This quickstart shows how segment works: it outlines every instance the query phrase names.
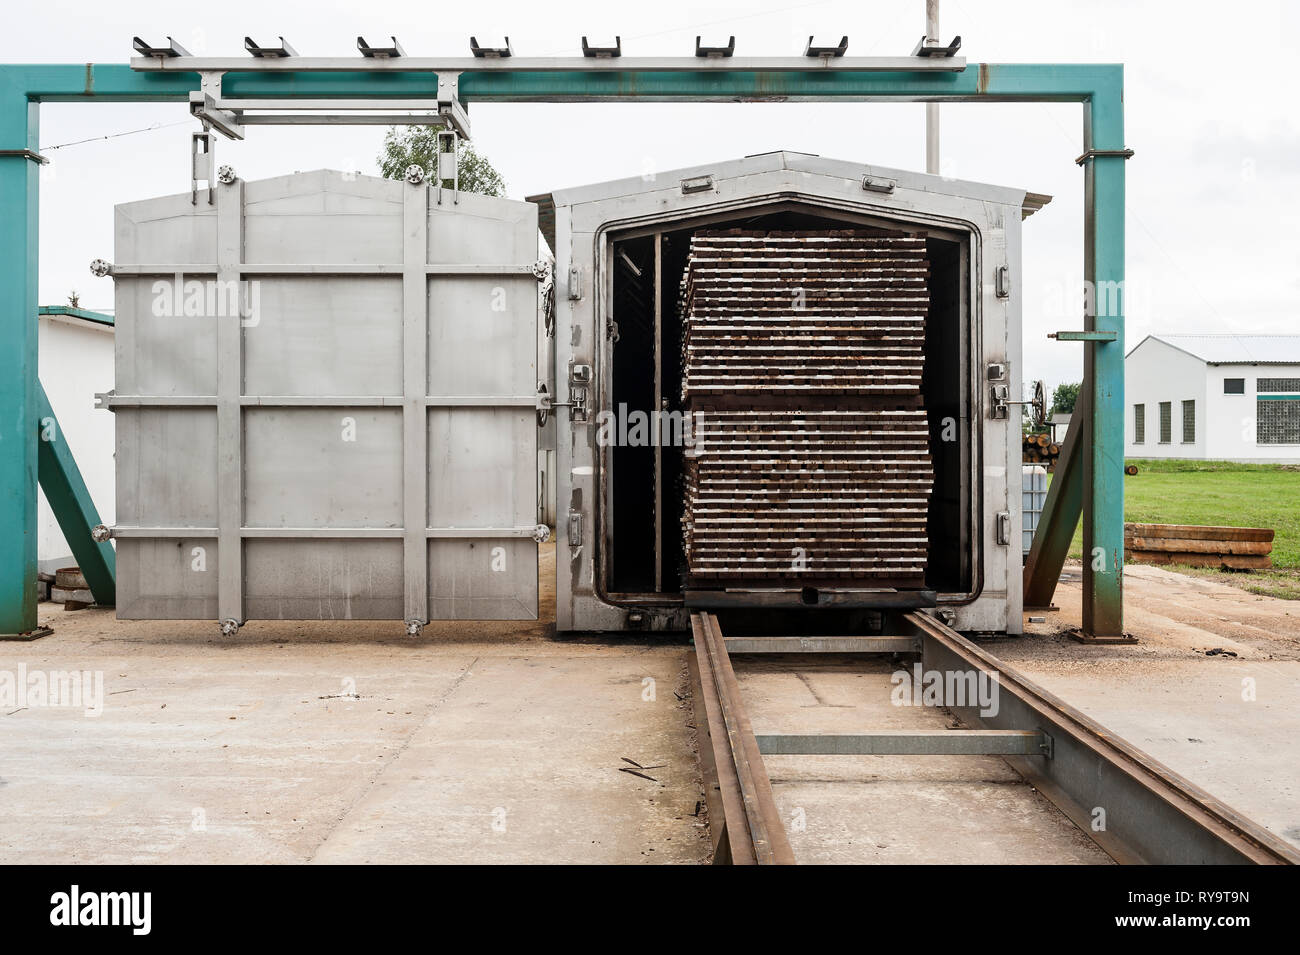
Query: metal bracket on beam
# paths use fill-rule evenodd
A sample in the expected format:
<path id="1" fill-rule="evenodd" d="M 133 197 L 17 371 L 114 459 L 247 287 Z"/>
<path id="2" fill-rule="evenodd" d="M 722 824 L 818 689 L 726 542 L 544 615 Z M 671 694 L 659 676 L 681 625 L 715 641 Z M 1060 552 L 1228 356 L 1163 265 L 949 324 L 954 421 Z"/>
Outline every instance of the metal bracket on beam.
<path id="1" fill-rule="evenodd" d="M 735 38 L 733 34 L 729 39 L 727 46 L 723 47 L 715 46 L 702 46 L 701 37 L 697 35 L 695 45 L 695 56 L 701 58 L 729 58 L 734 55 L 735 47 Z"/>
<path id="2" fill-rule="evenodd" d="M 478 45 L 477 37 L 471 36 L 470 41 L 471 52 L 475 58 L 487 58 L 498 59 L 512 57 L 513 53 L 508 36 L 504 37 L 504 47 L 487 47 Z"/>
<path id="3" fill-rule="evenodd" d="M 245 139 L 245 131 L 240 121 L 241 117 L 235 112 L 220 108 L 216 99 L 208 92 L 200 90 L 190 92 L 190 112 L 204 124 L 205 128 L 214 128 L 229 139 L 240 140 Z"/>
<path id="4" fill-rule="evenodd" d="M 1060 341 L 1113 342 L 1118 339 L 1118 333 L 1113 330 L 1105 331 L 1073 330 L 1048 333 L 1048 338 Z"/>
<path id="5" fill-rule="evenodd" d="M 51 161 L 46 157 L 30 149 L 4 149 L 0 151 L 0 158 L 11 157 L 19 157 L 27 159 L 41 165 L 47 164 Z"/>
<path id="6" fill-rule="evenodd" d="M 916 57 L 937 58 L 947 58 L 955 56 L 961 46 L 961 36 L 957 35 L 947 46 L 939 44 L 937 40 L 932 40 L 924 35 L 913 50 L 911 55 Z"/>
<path id="7" fill-rule="evenodd" d="M 255 58 L 280 58 L 297 56 L 297 52 L 289 45 L 283 36 L 279 37 L 280 45 L 263 47 L 256 44 L 251 37 L 246 36 L 244 41 L 246 50 Z"/>
<path id="8" fill-rule="evenodd" d="M 1127 148 L 1121 149 L 1089 149 L 1075 159 L 1076 164 L 1081 165 L 1094 158 L 1121 158 L 1126 160 L 1134 155 L 1134 150 Z"/>
<path id="9" fill-rule="evenodd" d="M 394 36 L 390 36 L 391 46 L 387 47 L 370 46 L 363 37 L 357 36 L 357 46 L 363 57 L 370 59 L 393 59 L 405 56 L 405 52 Z"/>
<path id="10" fill-rule="evenodd" d="M 143 56 L 157 58 L 171 58 L 192 56 L 189 52 L 171 37 L 167 37 L 168 45 L 164 47 L 153 47 L 137 36 L 133 38 L 133 48 Z"/>
<path id="11" fill-rule="evenodd" d="M 843 57 L 847 53 L 848 43 L 848 36 L 843 36 L 837 46 L 814 46 L 814 36 L 809 36 L 804 55 L 811 58 L 818 58 L 822 57 L 833 58 Z"/>
<path id="12" fill-rule="evenodd" d="M 581 39 L 581 44 L 583 56 L 589 58 L 614 58 L 621 57 L 621 36 L 615 36 L 615 43 L 613 47 L 601 47 L 589 46 L 588 39 L 585 35 Z"/>

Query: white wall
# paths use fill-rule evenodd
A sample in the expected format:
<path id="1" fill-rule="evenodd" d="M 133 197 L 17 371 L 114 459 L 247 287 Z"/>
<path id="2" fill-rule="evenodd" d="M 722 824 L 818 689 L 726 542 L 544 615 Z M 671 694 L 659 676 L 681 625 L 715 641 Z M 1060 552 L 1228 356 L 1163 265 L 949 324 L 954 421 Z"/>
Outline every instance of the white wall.
<path id="1" fill-rule="evenodd" d="M 1300 463 L 1300 445 L 1273 445 L 1256 443 L 1257 378 L 1300 378 L 1300 364 L 1259 365 L 1255 364 L 1209 365 L 1207 390 L 1211 408 L 1209 457 L 1259 463 Z M 1245 382 L 1245 395 L 1223 395 L 1224 378 L 1243 378 Z"/>
<path id="2" fill-rule="evenodd" d="M 71 449 L 103 523 L 112 524 L 115 514 L 114 446 L 115 438 L 113 415 L 110 411 L 94 408 L 94 394 L 110 391 L 114 386 L 114 336 L 112 327 L 64 316 L 41 316 L 39 320 L 39 376 L 61 428 L 61 436 Z M 38 506 L 38 560 L 42 571 L 76 563 L 42 491 Z"/>
<path id="3" fill-rule="evenodd" d="M 1150 339 L 1140 344 L 1126 359 L 1125 376 L 1126 457 L 1198 459 L 1269 463 L 1300 463 L 1300 445 L 1257 445 L 1256 440 L 1257 377 L 1300 377 L 1300 364 L 1280 365 L 1234 364 L 1210 365 L 1164 342 Z M 1196 400 L 1196 440 L 1192 445 L 1182 443 L 1182 400 Z M 1159 404 L 1162 400 L 1172 402 L 1172 441 L 1166 445 L 1159 444 Z M 1146 442 L 1140 446 L 1134 442 L 1134 404 L 1146 403 Z M 1224 395 L 1222 386 L 1226 378 L 1245 378 L 1244 395 Z"/>
<path id="4" fill-rule="evenodd" d="M 1160 341 L 1149 339 L 1141 343 L 1127 358 L 1125 364 L 1125 457 L 1200 459 L 1206 457 L 1206 364 L 1199 359 Z M 1196 418 L 1195 441 L 1190 444 L 1183 443 L 1182 420 L 1182 403 L 1185 399 L 1196 401 Z M 1171 441 L 1161 445 L 1159 404 L 1166 401 L 1172 404 Z M 1134 406 L 1140 402 L 1146 405 L 1145 443 L 1135 444 Z"/>

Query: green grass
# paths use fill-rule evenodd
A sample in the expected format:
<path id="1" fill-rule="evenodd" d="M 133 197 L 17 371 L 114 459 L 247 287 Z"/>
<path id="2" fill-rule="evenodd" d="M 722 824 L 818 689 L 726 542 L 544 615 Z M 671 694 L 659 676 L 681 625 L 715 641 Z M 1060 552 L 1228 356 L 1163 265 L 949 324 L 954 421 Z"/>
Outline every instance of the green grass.
<path id="1" fill-rule="evenodd" d="M 1184 568 L 1176 570 L 1225 581 L 1255 593 L 1300 600 L 1300 466 L 1247 464 L 1218 461 L 1190 461 L 1135 459 L 1127 461 L 1140 469 L 1136 476 L 1125 476 L 1125 520 L 1129 522 L 1264 527 L 1275 529 L 1272 557 L 1274 571 L 1231 572 Z M 1082 529 L 1076 531 L 1069 556 L 1076 559 L 1082 558 Z"/>

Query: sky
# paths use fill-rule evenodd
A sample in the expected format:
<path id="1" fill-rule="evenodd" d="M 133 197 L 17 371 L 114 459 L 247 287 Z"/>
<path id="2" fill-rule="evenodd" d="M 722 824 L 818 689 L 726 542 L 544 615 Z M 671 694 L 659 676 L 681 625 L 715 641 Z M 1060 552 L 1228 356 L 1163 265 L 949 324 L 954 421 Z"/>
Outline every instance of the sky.
<path id="1" fill-rule="evenodd" d="M 1137 152 L 1127 165 L 1127 346 L 1160 332 L 1300 333 L 1300 119 L 1297 72 L 1283 46 L 1300 25 L 1296 4 L 1247 0 L 1233 4 L 942 0 L 941 34 L 960 35 L 969 62 L 1122 62 L 1126 68 L 1126 145 Z M 221 4 L 47 0 L 6 9 L 0 62 L 126 62 L 134 34 L 161 45 L 170 34 L 194 54 L 242 56 L 245 34 L 268 46 L 283 34 L 301 55 L 355 55 L 358 34 L 374 44 L 394 34 L 411 56 L 465 56 L 471 34 L 488 46 L 508 35 L 516 55 L 578 55 L 583 34 L 596 46 L 621 36 L 625 55 L 689 55 L 698 34 L 710 45 L 735 34 L 738 55 L 798 55 L 811 34 L 829 44 L 848 34 L 850 55 L 906 55 L 924 31 L 924 0 L 751 0 L 745 3 L 663 0 L 646 6 L 595 2 L 433 4 L 422 2 L 227 0 Z M 925 170 L 923 104 L 541 104 L 472 105 L 474 145 L 504 174 L 510 198 L 784 148 L 896 168 Z M 1083 345 L 1047 340 L 1048 332 L 1082 327 L 1083 172 L 1073 161 L 1081 150 L 1082 110 L 1079 104 L 950 104 L 942 107 L 943 174 L 1050 194 L 1054 201 L 1024 224 L 1024 379 L 1056 384 L 1081 378 Z M 113 205 L 189 190 L 189 136 L 200 127 L 180 103 L 164 104 L 50 104 L 42 107 L 41 147 L 53 162 L 42 170 L 40 301 L 63 305 L 73 289 L 87 308 L 112 310 L 112 281 L 91 276 L 90 260 L 113 257 Z M 298 128 L 254 127 L 244 142 L 218 141 L 217 160 L 248 180 L 325 167 L 377 175 L 382 126 Z"/>

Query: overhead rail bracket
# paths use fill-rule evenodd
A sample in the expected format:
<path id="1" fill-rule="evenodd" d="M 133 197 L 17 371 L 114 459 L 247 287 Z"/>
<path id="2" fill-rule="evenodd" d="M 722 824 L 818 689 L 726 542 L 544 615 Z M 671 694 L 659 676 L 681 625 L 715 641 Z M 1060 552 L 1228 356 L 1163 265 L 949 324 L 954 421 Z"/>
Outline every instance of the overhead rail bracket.
<path id="1" fill-rule="evenodd" d="M 804 52 L 805 57 L 816 58 L 824 57 L 833 58 L 843 57 L 846 53 L 848 46 L 848 36 L 843 36 L 837 46 L 814 46 L 814 36 L 809 36 L 807 45 Z"/>
<path id="2" fill-rule="evenodd" d="M 621 36 L 615 36 L 615 43 L 613 47 L 600 47 L 590 46 L 587 37 L 583 36 L 581 41 L 583 56 L 589 58 L 613 58 L 621 56 Z"/>
<path id="3" fill-rule="evenodd" d="M 289 45 L 283 36 L 279 36 L 280 46 L 261 47 L 254 42 L 251 37 L 246 36 L 244 42 L 246 50 L 255 58 L 281 58 L 297 56 L 297 52 Z"/>

